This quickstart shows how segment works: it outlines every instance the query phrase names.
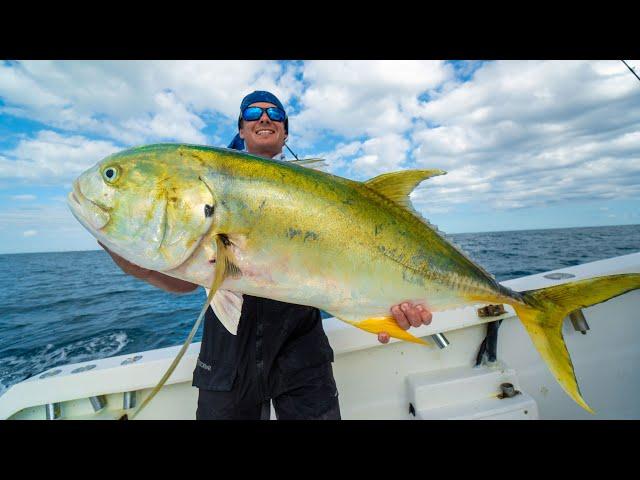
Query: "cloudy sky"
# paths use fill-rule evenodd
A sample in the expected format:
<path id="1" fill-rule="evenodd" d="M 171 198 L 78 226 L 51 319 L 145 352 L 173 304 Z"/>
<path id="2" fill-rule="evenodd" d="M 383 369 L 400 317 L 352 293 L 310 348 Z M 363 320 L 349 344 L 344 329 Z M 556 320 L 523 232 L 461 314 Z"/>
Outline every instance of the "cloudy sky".
<path id="1" fill-rule="evenodd" d="M 95 241 L 74 219 L 64 203 L 73 178 L 109 154 L 136 145 L 160 142 L 183 142 L 226 147 L 234 134 L 240 99 L 254 89 L 271 90 L 283 101 L 290 117 L 290 147 L 300 156 L 321 156 L 329 160 L 330 172 L 360 181 L 385 172 L 411 168 L 440 168 L 449 174 L 426 181 L 411 195 L 416 208 L 446 233 L 629 224 L 640 223 L 640 83 L 620 61 L 505 61 L 491 62 L 395 61 L 5 61 L 0 64 L 0 253 L 97 249 Z M 640 73 L 640 61 L 628 60 L 629 64 Z"/>

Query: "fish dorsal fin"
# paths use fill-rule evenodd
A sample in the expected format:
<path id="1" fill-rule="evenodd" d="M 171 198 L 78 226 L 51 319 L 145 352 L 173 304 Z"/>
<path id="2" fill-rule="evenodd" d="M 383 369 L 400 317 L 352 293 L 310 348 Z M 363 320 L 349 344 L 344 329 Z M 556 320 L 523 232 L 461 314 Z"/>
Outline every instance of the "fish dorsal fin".
<path id="1" fill-rule="evenodd" d="M 446 174 L 443 170 L 434 169 L 432 170 L 409 170 L 389 173 L 380 175 L 364 182 L 367 186 L 410 212 L 449 244 L 461 255 L 476 266 L 491 278 L 496 278 L 483 268 L 478 265 L 471 259 L 470 255 L 439 230 L 437 226 L 432 224 L 418 212 L 414 208 L 410 200 L 409 195 L 416 187 L 422 181 L 435 176 Z"/>
<path id="2" fill-rule="evenodd" d="M 419 183 L 429 178 L 447 173 L 437 169 L 431 170 L 408 170 L 383 174 L 373 178 L 364 182 L 365 185 L 398 204 L 414 212 L 409 196 Z"/>

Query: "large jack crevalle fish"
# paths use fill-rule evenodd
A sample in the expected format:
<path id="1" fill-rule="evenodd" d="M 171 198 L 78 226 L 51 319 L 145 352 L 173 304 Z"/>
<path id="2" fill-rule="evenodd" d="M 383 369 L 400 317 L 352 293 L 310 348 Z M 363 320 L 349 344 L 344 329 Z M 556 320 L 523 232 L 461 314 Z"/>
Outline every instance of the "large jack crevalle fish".
<path id="1" fill-rule="evenodd" d="M 208 288 L 208 299 L 188 340 L 162 381 L 136 412 L 141 410 L 169 376 L 185 350 L 209 303 L 229 332 L 236 334 L 244 294 L 317 307 L 352 325 L 372 333 L 387 331 L 392 337 L 416 343 L 427 343 L 400 328 L 390 315 L 390 307 L 405 301 L 423 304 L 433 312 L 482 303 L 503 303 L 512 305 L 545 362 L 566 393 L 587 411 L 592 411 L 581 396 L 561 330 L 563 318 L 576 309 L 591 306 L 640 287 L 640 274 L 612 275 L 518 293 L 504 287 L 439 234 L 410 205 L 409 194 L 422 180 L 445 173 L 439 170 L 410 170 L 381 175 L 365 182 L 352 181 L 298 164 L 266 159 L 226 149 L 176 144 L 163 144 L 136 148 L 112 155 L 81 175 L 75 182 L 67 200 L 74 215 L 105 246 L 135 264 Z"/>

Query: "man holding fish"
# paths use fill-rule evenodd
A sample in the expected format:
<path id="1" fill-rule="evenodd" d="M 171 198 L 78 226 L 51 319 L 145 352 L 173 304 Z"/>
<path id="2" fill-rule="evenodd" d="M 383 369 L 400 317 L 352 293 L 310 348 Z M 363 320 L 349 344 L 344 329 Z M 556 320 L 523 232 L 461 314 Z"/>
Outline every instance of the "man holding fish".
<path id="1" fill-rule="evenodd" d="M 217 318 L 210 306 L 206 312 L 201 349 L 194 373 L 193 385 L 199 388 L 197 419 L 269 419 L 271 399 L 278 419 L 340 419 L 338 395 L 332 370 L 333 353 L 322 327 L 320 312 L 317 308 L 286 303 L 252 296 L 244 295 L 237 335 L 232 335 Z M 255 91 L 245 97 L 241 103 L 237 134 L 228 148 L 240 150 L 246 149 L 247 153 L 266 158 L 284 160 L 282 151 L 288 136 L 288 119 L 283 106 L 276 96 L 267 91 Z M 101 245 L 124 272 L 169 292 L 186 293 L 195 290 L 198 285 L 135 265 Z M 403 303 L 391 308 L 392 317 L 403 330 L 431 323 L 431 313 L 422 305 Z M 380 332 L 377 340 L 386 344 L 390 339 L 388 332 Z"/>

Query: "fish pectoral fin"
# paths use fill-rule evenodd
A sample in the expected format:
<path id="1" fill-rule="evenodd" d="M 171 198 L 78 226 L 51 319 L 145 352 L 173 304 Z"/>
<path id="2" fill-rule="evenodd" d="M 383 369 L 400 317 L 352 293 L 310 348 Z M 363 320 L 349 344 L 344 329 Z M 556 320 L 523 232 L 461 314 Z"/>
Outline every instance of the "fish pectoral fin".
<path id="1" fill-rule="evenodd" d="M 392 337 L 401 340 L 414 343 L 430 346 L 427 342 L 411 334 L 407 331 L 402 329 L 395 320 L 394 318 L 389 316 L 390 317 L 374 317 L 359 321 L 349 321 L 343 320 L 352 325 L 365 331 L 376 334 L 384 332 L 388 333 Z"/>
<path id="2" fill-rule="evenodd" d="M 237 267 L 231 248 L 232 244 L 227 235 L 220 234 L 216 236 L 216 268 L 212 290 L 216 291 L 210 302 L 212 308 L 217 317 L 224 326 L 231 333 L 236 336 L 243 302 L 243 298 L 242 294 L 219 288 L 226 278 L 237 278 L 241 276 L 243 272 Z"/>
<path id="3" fill-rule="evenodd" d="M 220 321 L 229 332 L 236 336 L 243 304 L 243 294 L 234 292 L 228 290 L 220 289 L 215 294 L 210 304 L 215 314 Z"/>

